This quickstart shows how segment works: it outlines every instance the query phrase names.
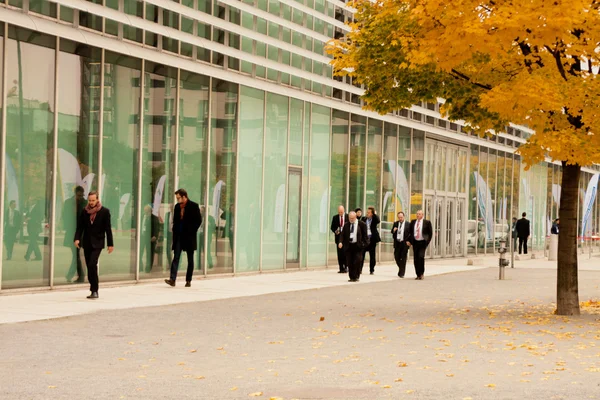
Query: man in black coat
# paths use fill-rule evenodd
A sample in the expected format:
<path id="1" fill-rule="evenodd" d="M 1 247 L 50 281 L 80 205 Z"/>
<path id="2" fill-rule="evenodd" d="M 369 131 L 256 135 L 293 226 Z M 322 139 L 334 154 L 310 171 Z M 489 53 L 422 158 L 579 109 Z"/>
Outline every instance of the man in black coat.
<path id="1" fill-rule="evenodd" d="M 88 273 L 88 278 L 90 285 L 91 295 L 86 298 L 91 299 L 98 299 L 98 293 L 99 281 L 98 274 L 98 259 L 105 245 L 105 240 L 108 247 L 108 253 L 111 254 L 114 249 L 113 238 L 111 224 L 111 215 L 109 209 L 103 207 L 99 200 L 97 192 L 93 191 L 88 194 L 88 204 L 80 215 L 74 239 L 74 243 L 77 248 L 83 247 Z"/>
<path id="2" fill-rule="evenodd" d="M 399 269 L 398 274 L 399 278 L 404 278 L 406 266 L 408 251 L 410 244 L 410 233 L 409 222 L 405 220 L 405 216 L 403 212 L 398 212 L 398 219 L 394 224 L 391 231 L 394 242 L 394 258 Z"/>
<path id="3" fill-rule="evenodd" d="M 82 186 L 77 186 L 74 191 L 74 195 L 65 201 L 62 212 L 63 229 L 65 230 L 65 236 L 63 241 L 63 245 L 71 249 L 72 253 L 71 265 L 66 275 L 66 279 L 70 284 L 76 272 L 78 277 L 75 283 L 83 283 L 85 279 L 82 263 L 80 257 L 80 249 L 74 246 L 72 241 L 76 231 L 79 218 L 85 206 L 84 194 L 85 190 Z"/>
<path id="4" fill-rule="evenodd" d="M 526 219 L 526 214 L 524 211 L 522 214 L 522 219 L 518 220 L 516 226 L 517 236 L 519 240 L 519 253 L 520 255 L 524 249 L 524 254 L 527 254 L 527 244 L 530 234 L 530 221 Z"/>
<path id="5" fill-rule="evenodd" d="M 363 264 L 364 262 L 364 257 L 368 251 L 369 254 L 370 262 L 370 274 L 373 275 L 374 273 L 376 262 L 376 248 L 377 244 L 381 241 L 380 235 L 378 230 L 378 226 L 380 222 L 380 218 L 376 215 L 374 207 L 368 207 L 366 215 L 362 220 L 366 224 L 367 228 L 367 234 L 369 238 L 369 246 L 365 250 L 363 257 Z"/>
<path id="6" fill-rule="evenodd" d="M 560 234 L 559 233 L 559 219 L 557 218 L 554 222 L 551 228 L 551 234 L 556 235 Z"/>
<path id="7" fill-rule="evenodd" d="M 175 193 L 178 204 L 175 206 L 173 214 L 173 227 L 172 225 L 173 239 L 172 250 L 174 251 L 173 260 L 171 265 L 170 278 L 165 280 L 168 285 L 175 286 L 181 253 L 183 251 L 187 252 L 188 264 L 186 278 L 186 287 L 190 287 L 194 269 L 194 252 L 197 248 L 197 232 L 202 222 L 202 218 L 198 204 L 189 200 L 187 192 L 183 189 L 179 189 Z"/>
<path id="8" fill-rule="evenodd" d="M 338 249 L 343 247 L 346 257 L 346 265 L 348 265 L 350 282 L 358 282 L 360 277 L 362 266 L 362 261 L 364 250 L 368 247 L 369 243 L 366 224 L 358 219 L 355 212 L 350 212 L 348 216 L 349 220 L 344 226 L 342 232 L 342 240 L 338 245 Z"/>
<path id="9" fill-rule="evenodd" d="M 348 216 L 345 212 L 344 206 L 340 205 L 338 208 L 338 214 L 333 217 L 332 220 L 330 229 L 334 234 L 335 242 L 337 250 L 337 254 L 339 269 L 338 273 L 346 273 L 347 271 L 344 249 L 338 246 L 342 239 L 341 235 L 343 227 L 348 221 Z"/>
<path id="10" fill-rule="evenodd" d="M 410 236 L 409 240 L 413 248 L 414 265 L 417 277 L 416 280 L 423 280 L 425 267 L 425 256 L 426 250 L 433 236 L 433 231 L 431 222 L 429 220 L 425 220 L 423 211 L 419 210 L 417 213 L 417 219 L 412 221 L 410 225 Z"/>
<path id="11" fill-rule="evenodd" d="M 5 211 L 4 228 L 4 240 L 7 252 L 6 260 L 11 260 L 16 239 L 18 233 L 21 229 L 22 225 L 22 217 L 21 212 L 16 209 L 16 200 L 11 200 L 9 204 L 9 208 Z"/>

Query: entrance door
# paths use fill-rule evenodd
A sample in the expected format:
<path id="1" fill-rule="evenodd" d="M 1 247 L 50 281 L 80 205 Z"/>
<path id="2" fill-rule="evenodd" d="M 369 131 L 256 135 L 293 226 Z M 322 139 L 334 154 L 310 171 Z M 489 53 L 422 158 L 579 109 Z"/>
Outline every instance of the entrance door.
<path id="1" fill-rule="evenodd" d="M 298 169 L 288 169 L 288 196 L 287 219 L 286 260 L 286 268 L 299 268 L 300 264 L 300 238 L 301 216 L 301 211 L 302 175 L 302 171 Z"/>

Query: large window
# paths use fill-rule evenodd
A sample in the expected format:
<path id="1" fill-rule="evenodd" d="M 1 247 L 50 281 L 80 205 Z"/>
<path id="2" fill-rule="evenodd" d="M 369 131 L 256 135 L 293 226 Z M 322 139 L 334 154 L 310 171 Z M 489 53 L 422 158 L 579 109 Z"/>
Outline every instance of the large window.
<path id="1" fill-rule="evenodd" d="M 411 220 L 416 218 L 416 212 L 423 208 L 423 195 L 424 173 L 424 152 L 425 140 L 423 131 L 413 130 L 413 147 L 411 155 L 412 161 L 410 190 L 411 188 L 410 217 Z"/>
<path id="2" fill-rule="evenodd" d="M 216 227 L 214 234 L 208 233 L 214 240 L 209 247 L 215 267 L 207 272 L 212 273 L 233 273 L 233 255 L 235 224 L 236 220 L 235 199 L 236 173 L 238 85 L 213 78 L 212 82 L 211 118 L 210 176 L 208 184 L 209 208 L 215 217 Z"/>
<path id="3" fill-rule="evenodd" d="M 342 205 L 347 208 L 346 200 L 347 192 L 347 174 L 348 152 L 349 128 L 349 113 L 338 111 L 333 111 L 332 128 L 332 147 L 330 175 L 331 183 L 331 194 L 329 216 L 330 221 L 338 212 L 338 207 Z M 337 252 L 333 233 L 328 232 L 329 244 L 329 260 L 335 262 L 337 259 Z"/>
<path id="4" fill-rule="evenodd" d="M 102 264 L 100 271 L 101 275 L 116 279 L 131 279 L 135 277 L 137 220 L 138 186 L 139 169 L 138 164 L 140 131 L 141 61 L 106 51 L 105 55 L 104 74 L 104 87 L 103 152 L 102 161 L 103 171 L 102 188 L 100 188 L 100 196 L 103 204 L 111 210 L 111 219 L 116 250 Z M 159 235 L 157 243 L 157 256 L 163 242 L 163 236 Z"/>
<path id="5" fill-rule="evenodd" d="M 479 171 L 478 167 L 479 165 L 479 146 L 473 145 L 471 147 L 469 175 L 469 198 L 467 236 L 467 245 L 469 253 L 476 253 L 479 236 L 478 212 L 477 187 L 477 183 Z"/>
<path id="6" fill-rule="evenodd" d="M 58 87 L 58 169 L 56 199 L 56 228 L 54 282 L 59 284 L 77 281 L 83 283 L 86 275 L 85 266 L 81 252 L 73 245 L 78 217 L 86 204 L 87 194 L 92 190 L 98 190 L 98 154 L 101 87 L 101 50 L 62 39 L 58 59 L 59 66 Z"/>
<path id="7" fill-rule="evenodd" d="M 6 251 L 7 260 L 2 260 L 2 288 L 49 285 L 49 224 L 51 217 L 49 212 L 51 199 L 52 155 L 48 149 L 52 147 L 54 119 L 55 63 L 55 38 L 10 25 L 8 31 L 8 40 L 6 50 L 7 74 L 6 125 L 6 181 L 5 204 L 13 210 L 13 226 L 4 229 L 4 242 L 9 242 L 10 251 Z"/>
<path id="8" fill-rule="evenodd" d="M 366 117 L 356 115 L 352 115 L 351 120 L 350 145 L 350 167 L 349 202 L 348 207 L 352 210 L 358 207 L 364 208 L 364 199 L 365 187 L 364 183 L 365 173 L 366 130 Z"/>
<path id="9" fill-rule="evenodd" d="M 242 86 L 240 90 L 240 130 L 239 145 L 242 150 L 238 156 L 239 167 L 238 192 L 237 201 L 246 216 L 237 220 L 239 233 L 236 243 L 236 272 L 259 271 L 259 258 L 261 242 L 261 211 L 264 121 L 265 94 L 263 91 Z"/>
<path id="10" fill-rule="evenodd" d="M 382 197 L 382 207 L 380 213 L 381 224 L 380 225 L 380 234 L 382 241 L 380 246 L 381 252 L 381 261 L 390 261 L 394 260 L 393 253 L 393 238 L 390 232 L 396 217 L 396 205 L 398 199 L 408 194 L 408 185 L 404 174 L 404 170 L 397 164 L 398 132 L 398 126 L 394 124 L 385 123 L 384 128 L 384 151 L 382 155 L 384 158 L 383 162 Z M 402 170 L 401 174 L 398 172 Z"/>
<path id="11" fill-rule="evenodd" d="M 368 148 L 366 178 L 366 202 L 365 207 L 374 207 L 377 213 L 381 212 L 379 203 L 380 201 L 381 166 L 382 156 L 381 152 L 382 146 L 382 139 L 383 123 L 384 122 L 370 118 L 368 124 Z M 366 216 L 366 209 L 364 213 Z"/>

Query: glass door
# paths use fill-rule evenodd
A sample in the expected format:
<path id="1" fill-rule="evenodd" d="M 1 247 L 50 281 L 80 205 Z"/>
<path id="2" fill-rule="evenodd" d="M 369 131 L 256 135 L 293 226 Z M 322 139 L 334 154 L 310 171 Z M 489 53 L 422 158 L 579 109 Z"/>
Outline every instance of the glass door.
<path id="1" fill-rule="evenodd" d="M 290 169 L 288 171 L 288 193 L 287 216 L 286 263 L 286 268 L 299 268 L 300 262 L 299 256 L 300 242 L 301 213 L 302 173 L 300 169 Z"/>
<path id="2" fill-rule="evenodd" d="M 444 247 L 444 257 L 452 257 L 454 254 L 454 233 L 457 227 L 457 221 L 455 213 L 455 198 L 446 198 L 445 209 L 446 214 L 445 217 L 446 224 L 445 224 Z"/>
<path id="3" fill-rule="evenodd" d="M 465 206 L 466 200 L 463 198 L 457 198 L 456 218 L 454 220 L 456 225 L 453 229 L 455 233 L 455 238 L 453 242 L 455 244 L 454 251 L 455 256 L 464 256 L 463 245 L 463 241 L 466 236 L 462 234 L 465 228 L 464 224 L 465 218 Z"/>
<path id="4" fill-rule="evenodd" d="M 434 213 L 432 222 L 434 235 L 432 240 L 433 246 L 432 253 L 433 251 L 433 257 L 441 257 L 443 248 L 442 243 L 443 231 L 443 224 L 445 223 L 444 212 L 445 211 L 444 204 L 444 197 L 434 197 Z"/>

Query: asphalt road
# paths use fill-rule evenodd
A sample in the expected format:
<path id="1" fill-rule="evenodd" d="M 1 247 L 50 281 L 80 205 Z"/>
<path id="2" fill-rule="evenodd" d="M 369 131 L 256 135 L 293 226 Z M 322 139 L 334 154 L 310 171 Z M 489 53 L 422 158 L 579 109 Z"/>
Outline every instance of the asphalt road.
<path id="1" fill-rule="evenodd" d="M 0 325 L 0 399 L 325 399 L 583 399 L 600 398 L 600 314 L 586 311 L 580 318 L 552 316 L 556 271 L 543 269 L 514 269 L 505 281 L 497 281 L 497 268 L 431 277 L 421 281 L 403 280 L 168 306 L 104 312 L 56 320 Z M 580 294 L 582 302 L 599 296 L 600 272 L 584 271 L 580 272 Z"/>

